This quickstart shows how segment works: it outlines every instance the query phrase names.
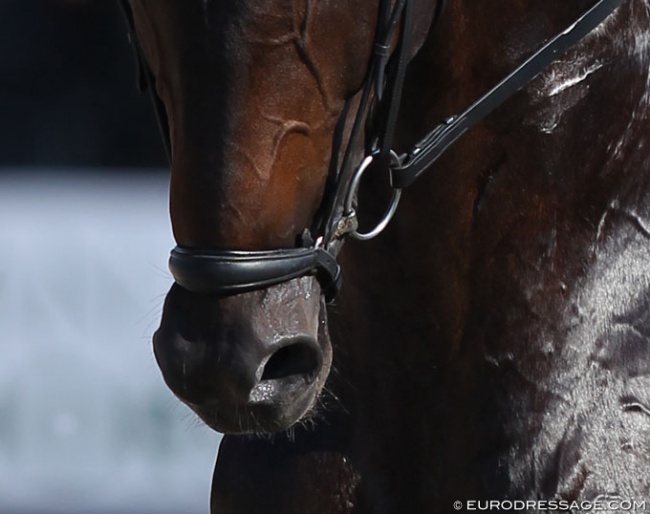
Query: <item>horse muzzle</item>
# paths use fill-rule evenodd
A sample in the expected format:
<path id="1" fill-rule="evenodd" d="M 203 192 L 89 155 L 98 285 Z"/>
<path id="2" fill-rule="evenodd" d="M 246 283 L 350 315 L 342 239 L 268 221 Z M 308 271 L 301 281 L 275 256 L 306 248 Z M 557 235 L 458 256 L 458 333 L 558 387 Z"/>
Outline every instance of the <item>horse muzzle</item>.
<path id="1" fill-rule="evenodd" d="M 191 292 L 175 283 L 166 297 L 161 324 L 154 336 L 154 352 L 167 386 L 210 427 L 224 433 L 274 432 L 285 429 L 304 417 L 314 407 L 329 372 L 332 354 L 327 328 L 325 309 L 317 279 L 308 276 L 294 279 L 264 289 L 228 296 Z"/>

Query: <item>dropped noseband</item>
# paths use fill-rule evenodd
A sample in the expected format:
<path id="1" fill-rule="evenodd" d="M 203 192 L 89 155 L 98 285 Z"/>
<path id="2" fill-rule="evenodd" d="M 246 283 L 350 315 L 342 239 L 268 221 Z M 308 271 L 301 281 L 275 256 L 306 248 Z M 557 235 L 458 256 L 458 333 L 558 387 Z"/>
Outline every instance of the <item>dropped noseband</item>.
<path id="1" fill-rule="evenodd" d="M 492 89 L 461 114 L 447 117 L 408 152 L 400 156 L 391 151 L 410 47 L 409 39 L 413 25 L 413 0 L 381 0 L 373 51 L 359 105 L 341 164 L 337 166 L 338 156 L 341 149 L 340 138 L 347 117 L 349 102 L 339 121 L 331 158 L 329 188 L 325 189 L 324 199 L 313 227 L 305 231 L 299 247 L 266 251 L 247 251 L 175 247 L 172 251 L 169 266 L 176 283 L 189 291 L 224 296 L 262 289 L 308 275 L 316 276 L 327 300 L 332 299 L 341 287 L 341 271 L 335 256 L 341 242 L 348 236 L 361 240 L 368 240 L 378 235 L 389 223 L 397 207 L 402 189 L 410 185 L 427 169 L 463 134 L 527 84 L 530 80 L 594 29 L 625 0 L 599 0 L 566 29 L 549 41 Z M 384 217 L 372 231 L 359 233 L 354 205 L 361 177 L 367 170 L 389 173 L 393 194 L 390 205 Z M 149 88 L 169 157 L 171 153 L 168 125 L 164 107 L 155 92 L 155 79 L 146 64 L 136 37 L 129 0 L 119 0 L 128 23 L 130 40 L 134 45 L 141 89 Z M 350 167 L 351 156 L 364 123 L 369 121 L 377 129 L 373 137 L 367 137 L 366 156 L 357 168 Z M 447 0 L 439 0 L 433 23 L 437 24 Z M 391 42 L 399 24 L 400 31 L 397 45 L 391 55 Z M 378 113 L 370 119 L 369 112 Z"/>

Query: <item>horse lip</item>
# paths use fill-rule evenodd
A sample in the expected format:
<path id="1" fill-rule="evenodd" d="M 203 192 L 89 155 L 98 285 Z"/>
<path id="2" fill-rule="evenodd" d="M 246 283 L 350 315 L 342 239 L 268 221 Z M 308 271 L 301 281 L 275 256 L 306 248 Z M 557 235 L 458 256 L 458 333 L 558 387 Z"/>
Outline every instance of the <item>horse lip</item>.
<path id="1" fill-rule="evenodd" d="M 297 421 L 302 418 L 313 408 L 317 397 L 315 384 L 312 384 L 298 396 L 291 399 L 290 403 L 298 408 L 290 414 L 284 411 L 284 404 L 273 402 L 250 403 L 240 406 L 236 418 L 224 419 L 221 409 L 217 404 L 195 405 L 185 402 L 209 427 L 218 432 L 232 434 L 272 433 L 287 429 Z"/>

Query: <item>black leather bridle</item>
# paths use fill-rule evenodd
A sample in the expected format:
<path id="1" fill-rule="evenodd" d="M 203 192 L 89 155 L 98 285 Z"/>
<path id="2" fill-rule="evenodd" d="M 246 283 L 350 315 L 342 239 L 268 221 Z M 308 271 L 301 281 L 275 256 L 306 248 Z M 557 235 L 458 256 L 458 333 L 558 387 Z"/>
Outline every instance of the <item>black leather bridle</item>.
<path id="1" fill-rule="evenodd" d="M 441 156 L 443 152 L 463 134 L 527 84 L 530 80 L 594 29 L 625 0 L 598 0 L 566 29 L 550 40 L 516 69 L 461 114 L 447 117 L 407 152 L 399 156 L 391 150 L 411 44 L 415 0 L 380 0 L 378 22 L 372 56 L 347 145 L 343 148 L 342 135 L 350 111 L 350 101 L 346 105 L 335 132 L 328 180 L 321 205 L 313 225 L 300 236 L 298 247 L 266 251 L 247 251 L 209 248 L 205 249 L 176 247 L 171 252 L 169 266 L 176 283 L 190 291 L 224 296 L 267 288 L 302 276 L 315 275 L 327 300 L 332 299 L 341 287 L 341 271 L 335 257 L 346 236 L 364 240 L 376 236 L 389 222 L 397 207 L 402 189 L 410 185 Z M 354 205 L 360 178 L 368 170 L 389 173 L 393 194 L 388 211 L 376 228 L 365 234 L 359 233 Z M 172 154 L 165 108 L 155 92 L 155 80 L 144 59 L 136 37 L 129 0 L 119 0 L 128 22 L 130 39 L 135 48 L 141 89 L 149 88 L 169 158 Z M 357 141 L 365 127 L 365 157 L 358 167 L 350 166 Z M 433 23 L 438 23 L 447 0 L 439 0 Z M 399 27 L 396 47 L 391 44 Z"/>

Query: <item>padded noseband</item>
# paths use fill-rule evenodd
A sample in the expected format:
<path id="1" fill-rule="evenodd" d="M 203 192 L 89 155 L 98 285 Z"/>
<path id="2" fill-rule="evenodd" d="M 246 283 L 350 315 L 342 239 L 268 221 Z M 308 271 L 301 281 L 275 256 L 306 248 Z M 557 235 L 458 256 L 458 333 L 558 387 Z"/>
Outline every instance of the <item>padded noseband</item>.
<path id="1" fill-rule="evenodd" d="M 319 281 L 326 299 L 332 299 L 338 291 L 341 281 L 340 267 L 333 256 L 322 248 L 296 248 L 262 251 L 205 250 L 187 249 L 176 247 L 171 252 L 169 267 L 177 283 L 186 289 L 193 292 L 215 294 L 223 296 L 258 290 L 304 276 L 315 275 Z"/>

